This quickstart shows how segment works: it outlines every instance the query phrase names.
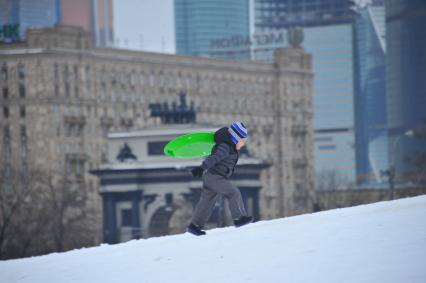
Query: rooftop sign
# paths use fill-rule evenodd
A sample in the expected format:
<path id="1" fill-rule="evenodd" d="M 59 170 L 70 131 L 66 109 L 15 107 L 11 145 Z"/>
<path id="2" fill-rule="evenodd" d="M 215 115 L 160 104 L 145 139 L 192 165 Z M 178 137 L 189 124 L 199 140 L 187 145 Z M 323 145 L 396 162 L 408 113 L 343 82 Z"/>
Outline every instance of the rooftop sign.
<path id="1" fill-rule="evenodd" d="M 264 45 L 276 43 L 284 43 L 285 41 L 284 32 L 279 33 L 257 34 L 253 35 L 252 39 L 248 36 L 244 36 L 236 35 L 229 38 L 222 38 L 214 39 L 210 41 L 210 48 L 214 49 L 215 48 L 243 47 L 247 47 L 259 45 Z"/>
<path id="2" fill-rule="evenodd" d="M 277 44 L 283 47 L 287 43 L 293 47 L 300 47 L 303 40 L 303 32 L 302 28 L 298 27 L 294 27 L 287 30 L 282 30 L 273 32 L 261 33 L 254 34 L 251 39 L 250 36 L 246 36 L 236 35 L 231 37 L 214 39 L 210 41 L 210 49 L 239 48 L 259 47 Z"/>

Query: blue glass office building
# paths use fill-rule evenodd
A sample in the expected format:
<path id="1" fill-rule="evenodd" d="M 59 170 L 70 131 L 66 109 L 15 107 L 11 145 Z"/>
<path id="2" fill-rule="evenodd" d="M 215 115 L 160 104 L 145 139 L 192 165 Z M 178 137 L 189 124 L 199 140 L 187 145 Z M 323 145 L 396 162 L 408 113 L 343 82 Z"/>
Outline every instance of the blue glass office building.
<path id="1" fill-rule="evenodd" d="M 386 87 L 389 135 L 389 162 L 395 165 L 397 181 L 414 181 L 418 176 L 418 171 L 424 169 L 425 164 L 416 164 L 422 157 L 426 159 L 426 28 L 426 0 L 388 0 L 386 4 L 386 42 L 387 46 L 386 69 Z M 406 136 L 407 131 L 414 131 L 414 137 Z"/>
<path id="2" fill-rule="evenodd" d="M 355 94 L 354 33 L 353 23 L 355 14 L 350 7 L 354 4 L 346 0 L 255 0 L 255 29 L 257 35 L 268 35 L 275 34 L 275 38 L 286 37 L 286 29 L 297 26 L 302 26 L 304 33 L 304 41 L 302 45 L 306 51 L 312 54 L 314 79 L 314 139 L 315 169 L 317 176 L 317 185 L 324 177 L 328 179 L 333 178 L 337 187 L 344 187 L 356 181 L 355 143 L 355 130 L 354 95 Z M 267 45 L 255 46 L 252 52 L 254 60 L 264 61 L 271 57 L 273 48 L 285 46 L 288 44 L 275 42 Z"/>
<path id="3" fill-rule="evenodd" d="M 290 27 L 297 26 L 309 27 L 318 26 L 345 24 L 349 22 L 353 19 L 354 13 L 351 7 L 354 4 L 348 0 L 254 0 L 255 28 L 256 32 L 265 32 L 274 31 Z"/>
<path id="4" fill-rule="evenodd" d="M 385 10 L 383 4 L 369 5 L 359 10 L 355 25 L 356 37 L 356 63 L 357 75 L 355 103 L 356 131 L 356 155 L 357 179 L 359 184 L 367 185 L 378 184 L 384 182 L 382 172 L 389 168 L 388 157 L 388 145 L 386 115 L 386 92 L 385 69 L 385 53 L 386 49 L 385 30 Z"/>
<path id="5" fill-rule="evenodd" d="M 175 0 L 175 26 L 176 48 L 176 53 L 184 55 L 205 56 L 210 56 L 211 42 L 214 40 L 236 36 L 241 37 L 245 37 L 249 36 L 249 0 Z M 226 55 L 225 53 L 224 58 L 244 59 L 248 59 L 249 52 L 239 52 Z"/>
<path id="6" fill-rule="evenodd" d="M 337 24 L 303 28 L 304 38 L 302 46 L 307 52 L 312 54 L 312 65 L 314 76 L 313 94 L 314 120 L 315 171 L 319 179 L 333 176 L 340 185 L 345 186 L 350 183 L 354 183 L 356 178 L 355 153 L 354 85 L 353 28 L 352 24 Z M 273 32 L 256 33 L 257 35 L 272 36 L 277 40 L 268 44 L 254 45 L 253 60 L 267 62 L 272 60 L 273 50 L 279 47 L 288 46 L 286 29 Z"/>
<path id="7" fill-rule="evenodd" d="M 355 126 L 354 115 L 354 71 L 353 48 L 353 28 L 351 24 L 341 24 L 306 28 L 304 46 L 308 53 L 312 53 L 314 78 L 314 124 L 315 168 L 317 175 L 335 175 L 341 185 L 355 182 L 355 139 L 354 130 Z"/>
<path id="8" fill-rule="evenodd" d="M 25 33 L 28 28 L 44 27 L 53 26 L 59 23 L 61 19 L 61 5 L 60 0 L 36 0 L 38 1 L 30 0 L 1 0 L 0 22 L 3 24 L 19 24 L 19 34 L 21 39 L 25 38 Z"/>

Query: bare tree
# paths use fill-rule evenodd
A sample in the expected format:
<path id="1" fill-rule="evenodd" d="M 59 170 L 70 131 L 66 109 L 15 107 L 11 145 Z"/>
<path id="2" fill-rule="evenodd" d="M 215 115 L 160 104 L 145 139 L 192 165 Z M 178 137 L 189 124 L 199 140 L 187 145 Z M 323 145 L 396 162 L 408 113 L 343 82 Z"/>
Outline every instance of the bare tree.
<path id="1" fill-rule="evenodd" d="M 402 174 L 401 179 L 415 187 L 417 187 L 421 188 L 426 186 L 426 152 L 415 157 L 406 159 L 409 164 L 410 164 L 411 168 L 411 170 Z"/>
<path id="2" fill-rule="evenodd" d="M 88 224 L 94 211 L 87 206 L 88 195 L 87 188 L 83 180 L 66 176 L 58 172 L 51 172 L 40 170 L 29 170 L 25 172 L 11 168 L 0 168 L 0 259 L 13 258 L 43 254 L 55 251 L 59 252 L 70 249 L 94 244 L 92 238 L 94 232 L 92 226 Z"/>
<path id="3" fill-rule="evenodd" d="M 315 186 L 316 184 L 316 190 L 321 191 L 330 191 L 334 190 L 347 189 L 350 185 L 350 184 L 346 177 L 343 176 L 336 171 L 332 171 L 328 172 L 329 171 L 325 172 L 321 172 L 316 175 Z"/>
<path id="4" fill-rule="evenodd" d="M 16 257 L 23 256 L 31 245 L 32 241 L 41 233 L 47 220 L 47 212 L 43 207 L 43 200 L 45 196 L 40 171 L 33 170 L 25 172 L 17 170 L 9 167 L 0 169 L 0 258 L 4 258 L 6 254 Z"/>
<path id="5" fill-rule="evenodd" d="M 421 152 L 417 152 L 415 156 L 407 156 L 406 160 L 411 167 L 410 172 L 407 172 L 403 177 L 404 181 L 408 181 L 413 185 L 417 187 L 422 188 L 426 186 L 426 151 L 424 150 Z M 411 138 L 416 140 L 420 144 L 424 147 L 426 144 L 426 125 L 417 128 L 411 131 Z"/>
<path id="6" fill-rule="evenodd" d="M 53 238 L 55 246 L 55 251 L 60 252 L 66 248 L 66 243 L 72 241 L 69 236 L 82 235 L 84 231 L 79 231 L 82 227 L 82 225 L 77 225 L 88 217 L 90 209 L 86 206 L 88 198 L 88 193 L 84 181 L 80 179 L 58 174 L 59 178 L 54 178 L 52 175 L 48 177 L 46 181 L 47 187 L 47 195 L 46 204 L 48 204 L 52 216 L 49 225 L 49 230 Z"/>
<path id="7" fill-rule="evenodd" d="M 329 172 L 322 172 L 316 175 L 316 202 L 314 205 L 314 209 L 317 211 L 325 209 L 329 209 L 353 206 L 367 201 L 367 195 L 360 192 L 360 190 L 356 189 L 353 183 L 349 182 L 349 180 L 344 176 L 335 171 Z"/>

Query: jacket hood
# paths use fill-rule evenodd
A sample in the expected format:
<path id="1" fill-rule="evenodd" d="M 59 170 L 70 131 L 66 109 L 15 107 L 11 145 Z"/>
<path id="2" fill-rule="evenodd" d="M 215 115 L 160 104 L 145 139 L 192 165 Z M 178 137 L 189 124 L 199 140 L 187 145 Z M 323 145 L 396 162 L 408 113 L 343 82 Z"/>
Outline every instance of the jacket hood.
<path id="1" fill-rule="evenodd" d="M 235 148 L 235 144 L 233 142 L 230 134 L 227 127 L 222 127 L 214 133 L 214 139 L 216 143 L 216 144 L 221 143 L 226 143 L 232 146 L 232 148 Z"/>

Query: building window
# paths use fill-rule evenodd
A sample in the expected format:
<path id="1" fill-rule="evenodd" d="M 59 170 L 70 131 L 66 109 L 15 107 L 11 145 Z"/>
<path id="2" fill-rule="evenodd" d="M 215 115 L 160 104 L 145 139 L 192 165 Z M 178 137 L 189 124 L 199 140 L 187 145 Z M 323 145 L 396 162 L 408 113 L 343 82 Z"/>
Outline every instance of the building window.
<path id="1" fill-rule="evenodd" d="M 66 123 L 64 128 L 65 130 L 65 135 L 66 137 L 70 137 L 72 136 L 73 128 L 73 124 L 67 123 Z"/>
<path id="2" fill-rule="evenodd" d="M 58 64 L 55 64 L 54 67 L 54 83 L 55 95 L 58 96 L 59 94 L 59 68 Z"/>
<path id="3" fill-rule="evenodd" d="M 83 169 L 83 162 L 80 160 L 76 160 L 75 163 L 75 174 L 80 176 L 81 175 L 82 175 L 84 170 Z"/>
<path id="4" fill-rule="evenodd" d="M 25 125 L 21 125 L 21 154 L 23 161 L 23 163 L 26 163 L 27 151 L 27 138 L 26 127 Z"/>
<path id="5" fill-rule="evenodd" d="M 332 137 L 317 137 L 313 140 L 315 140 L 315 142 L 327 142 L 332 141 Z"/>
<path id="6" fill-rule="evenodd" d="M 73 65 L 73 74 L 74 78 L 72 79 L 77 80 L 78 80 L 78 69 L 77 65 Z"/>
<path id="7" fill-rule="evenodd" d="M 80 137 L 83 135 L 83 125 L 81 124 L 75 124 L 74 126 L 75 136 Z"/>
<path id="8" fill-rule="evenodd" d="M 86 65 L 85 69 L 85 73 L 86 87 L 86 91 L 87 95 L 91 96 L 90 95 L 90 86 L 91 82 L 90 77 L 90 66 L 88 65 Z"/>
<path id="9" fill-rule="evenodd" d="M 4 82 L 6 82 L 8 78 L 8 74 L 7 67 L 5 64 L 3 64 L 1 72 L 1 80 Z"/>
<path id="10" fill-rule="evenodd" d="M 64 126 L 65 135 L 66 137 L 70 137 L 71 135 L 71 125 L 68 123 L 67 122 Z"/>
<path id="11" fill-rule="evenodd" d="M 63 76 L 65 92 L 65 96 L 69 96 L 70 92 L 70 86 L 68 81 L 69 79 L 69 72 L 68 65 L 65 64 L 63 67 Z"/>
<path id="12" fill-rule="evenodd" d="M 73 170 L 73 165 L 71 161 L 72 160 L 67 160 L 66 163 L 66 172 L 68 175 L 72 174 Z"/>
<path id="13" fill-rule="evenodd" d="M 66 159 L 66 170 L 67 174 L 74 174 L 81 177 L 84 173 L 84 160 L 78 159 L 72 157 Z"/>
<path id="14" fill-rule="evenodd" d="M 20 116 L 21 118 L 25 118 L 26 116 L 26 111 L 25 106 L 21 106 L 20 109 Z"/>
<path id="15" fill-rule="evenodd" d="M 24 66 L 23 64 L 19 64 L 18 67 L 18 77 L 20 80 L 24 80 L 25 78 L 25 71 Z"/>
<path id="16" fill-rule="evenodd" d="M 9 91 L 8 93 L 8 88 L 6 87 L 4 87 L 2 93 L 3 93 L 3 97 L 4 99 L 8 99 L 9 95 L 8 96 Z"/>
<path id="17" fill-rule="evenodd" d="M 69 72 L 68 71 L 68 65 L 65 64 L 63 67 L 63 77 L 64 81 L 68 81 Z"/>
<path id="18" fill-rule="evenodd" d="M 336 148 L 336 146 L 334 145 L 323 145 L 325 146 L 320 146 L 318 147 L 320 151 L 321 150 L 335 150 Z"/>
<path id="19" fill-rule="evenodd" d="M 4 118 L 7 118 L 5 119 L 9 118 L 9 108 L 5 106 L 4 108 L 3 106 L 3 114 Z"/>
<path id="20" fill-rule="evenodd" d="M 156 141 L 154 142 L 148 142 L 148 155 L 163 155 L 164 153 L 164 149 L 165 145 L 169 142 L 165 141 Z"/>
<path id="21" fill-rule="evenodd" d="M 58 64 L 55 63 L 54 66 L 54 77 L 55 81 L 59 79 L 59 68 Z"/>
<path id="22" fill-rule="evenodd" d="M 65 96 L 69 96 L 70 87 L 68 82 L 65 82 Z"/>
<path id="23" fill-rule="evenodd" d="M 74 136 L 77 137 L 81 137 L 83 133 L 83 124 L 72 122 L 66 122 L 64 126 L 65 135 L 66 137 L 70 137 Z"/>
<path id="24" fill-rule="evenodd" d="M 10 130 L 9 126 L 5 126 L 4 129 L 4 141 L 3 139 L 4 146 L 4 150 L 5 158 L 6 162 L 10 162 L 11 158 L 11 141 Z"/>
<path id="25" fill-rule="evenodd" d="M 26 94 L 25 84 L 24 86 L 24 84 L 20 84 L 19 87 L 19 94 L 21 98 L 25 98 Z"/>
<path id="26" fill-rule="evenodd" d="M 101 82 L 101 98 L 104 99 L 106 98 L 106 92 L 107 92 L 106 88 L 106 84 L 105 82 Z"/>
<path id="27" fill-rule="evenodd" d="M 305 168 L 301 167 L 299 167 L 294 169 L 295 174 L 295 178 L 298 180 L 303 180 L 305 177 Z"/>

